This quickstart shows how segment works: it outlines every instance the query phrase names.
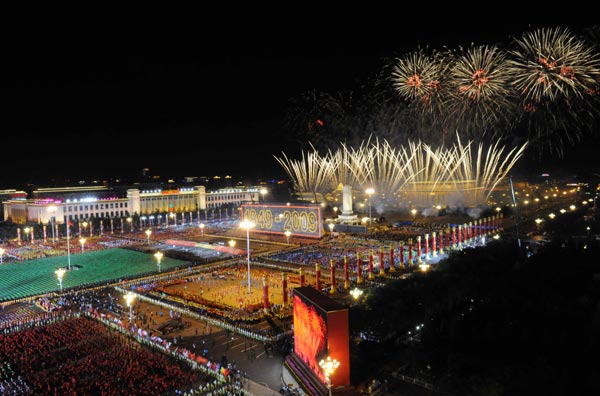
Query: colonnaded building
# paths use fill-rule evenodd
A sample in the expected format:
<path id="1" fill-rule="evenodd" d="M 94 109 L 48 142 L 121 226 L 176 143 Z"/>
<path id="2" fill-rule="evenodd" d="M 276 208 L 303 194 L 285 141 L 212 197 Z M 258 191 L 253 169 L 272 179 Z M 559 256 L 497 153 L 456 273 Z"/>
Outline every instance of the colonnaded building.
<path id="1" fill-rule="evenodd" d="M 259 202 L 259 194 L 264 193 L 264 189 L 256 187 L 240 187 L 224 188 L 208 192 L 204 186 L 184 187 L 165 189 L 160 188 L 145 190 L 134 188 L 120 188 L 105 186 L 82 187 L 41 188 L 33 191 L 31 198 L 14 194 L 2 202 L 4 221 L 22 225 L 49 224 L 65 224 L 67 220 L 74 222 L 89 222 L 93 226 L 103 227 L 103 220 L 119 219 L 142 226 L 145 221 L 148 225 L 175 222 L 183 223 L 223 217 L 228 218 L 234 217 L 242 203 Z"/>

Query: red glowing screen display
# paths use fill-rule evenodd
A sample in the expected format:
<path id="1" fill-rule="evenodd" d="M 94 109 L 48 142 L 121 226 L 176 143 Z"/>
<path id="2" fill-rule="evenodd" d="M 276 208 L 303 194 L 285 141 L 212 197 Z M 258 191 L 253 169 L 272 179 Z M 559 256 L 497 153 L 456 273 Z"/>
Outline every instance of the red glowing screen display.
<path id="1" fill-rule="evenodd" d="M 318 372 L 318 365 L 317 356 L 323 351 L 326 346 L 326 337 L 327 333 L 326 324 L 324 318 L 319 315 L 314 306 L 305 304 L 298 295 L 294 295 L 293 307 L 294 325 L 294 344 L 295 352 L 313 371 Z"/>
<path id="2" fill-rule="evenodd" d="M 350 385 L 350 377 L 349 330 L 348 323 L 348 309 L 341 306 L 329 297 L 310 287 L 294 288 L 293 301 L 294 333 L 294 352 L 311 371 L 325 382 L 325 378 L 318 362 L 328 356 L 337 360 L 340 364 L 331 377 L 331 381 L 337 386 Z"/>

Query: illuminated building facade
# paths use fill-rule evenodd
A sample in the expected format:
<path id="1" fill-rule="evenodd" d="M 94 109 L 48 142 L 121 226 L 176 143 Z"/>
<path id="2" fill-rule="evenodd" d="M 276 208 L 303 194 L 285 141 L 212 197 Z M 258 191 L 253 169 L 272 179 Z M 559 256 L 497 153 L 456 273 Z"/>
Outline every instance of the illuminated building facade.
<path id="1" fill-rule="evenodd" d="M 8 189 L 6 190 L 0 190 L 0 221 L 5 220 L 3 204 L 4 201 L 13 200 L 19 200 L 17 199 L 23 200 L 27 198 L 27 192 L 13 189 Z"/>
<path id="2" fill-rule="evenodd" d="M 88 220 L 96 218 L 120 218 L 132 216 L 142 216 L 166 213 L 181 213 L 194 212 L 199 216 L 199 212 L 224 207 L 239 207 L 242 203 L 259 201 L 259 189 L 254 187 L 227 188 L 209 192 L 202 186 L 181 188 L 142 190 L 135 188 L 130 188 L 122 191 L 109 187 L 82 187 L 46 188 L 37 190 L 32 193 L 33 198 L 27 199 L 23 197 L 11 198 L 3 202 L 4 219 L 15 224 L 47 224 L 53 221 L 59 224 L 64 224 L 66 219 L 78 221 Z"/>

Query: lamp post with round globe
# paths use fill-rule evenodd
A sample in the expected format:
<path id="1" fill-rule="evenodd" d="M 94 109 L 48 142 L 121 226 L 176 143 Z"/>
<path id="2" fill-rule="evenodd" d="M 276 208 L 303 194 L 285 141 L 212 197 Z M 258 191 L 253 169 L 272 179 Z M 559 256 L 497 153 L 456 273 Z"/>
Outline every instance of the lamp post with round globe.
<path id="1" fill-rule="evenodd" d="M 261 188 L 263 189 L 260 189 L 260 193 L 262 197 L 262 202 L 265 203 L 265 196 L 268 192 L 269 191 L 265 188 Z"/>
<path id="2" fill-rule="evenodd" d="M 351 296 L 354 298 L 355 302 L 356 301 L 362 296 L 364 292 L 360 289 L 359 288 L 355 288 L 350 291 Z"/>
<path id="3" fill-rule="evenodd" d="M 63 277 L 66 271 L 64 268 L 60 268 L 55 271 L 59 284 L 60 291 L 62 294 L 62 283 Z"/>
<path id="4" fill-rule="evenodd" d="M 145 232 L 145 233 L 147 236 L 147 243 L 149 246 L 150 242 L 150 236 L 152 232 L 150 229 L 147 229 Z"/>
<path id="5" fill-rule="evenodd" d="M 81 252 L 84 253 L 84 245 L 86 241 L 86 238 L 85 237 L 81 237 L 79 240 L 79 241 L 81 245 Z"/>
<path id="6" fill-rule="evenodd" d="M 332 388 L 331 377 L 340 364 L 336 359 L 332 359 L 329 355 L 327 358 L 319 361 L 319 365 L 323 371 L 327 382 L 329 392 L 329 396 L 333 395 L 331 389 Z"/>
<path id="7" fill-rule="evenodd" d="M 133 302 L 136 296 L 134 293 L 130 292 L 128 292 L 125 296 L 126 303 L 129 308 L 129 320 L 131 323 L 132 319 L 132 310 Z"/>
<path id="8" fill-rule="evenodd" d="M 25 239 L 26 241 L 29 240 L 29 235 L 31 231 L 32 230 L 28 227 L 25 227 L 23 230 L 26 236 Z"/>
<path id="9" fill-rule="evenodd" d="M 250 229 L 255 227 L 255 223 L 247 219 L 245 219 L 240 223 L 240 227 L 246 230 L 247 242 L 247 272 L 248 280 L 247 278 L 248 288 L 248 294 L 251 294 L 251 282 L 250 259 L 250 246 L 249 231 Z"/>
<path id="10" fill-rule="evenodd" d="M 231 251 L 231 255 L 234 255 L 234 250 L 236 243 L 236 241 L 232 239 L 233 240 L 229 240 L 228 243 L 230 247 Z"/>
<path id="11" fill-rule="evenodd" d="M 52 234 L 52 242 L 55 243 L 55 214 L 57 210 L 57 207 L 53 205 L 47 208 L 47 210 L 50 214 L 51 218 Z"/>
<path id="12" fill-rule="evenodd" d="M 159 251 L 155 253 L 154 256 L 155 257 L 157 261 L 158 271 L 159 273 L 161 270 L 161 260 L 163 257 L 163 253 Z"/>
<path id="13" fill-rule="evenodd" d="M 66 228 L 67 248 L 67 254 L 68 270 L 71 270 L 70 249 L 70 227 L 71 225 L 67 217 L 66 224 Z"/>
<path id="14" fill-rule="evenodd" d="M 292 233 L 290 232 L 292 231 L 286 230 L 284 233 L 285 237 L 286 235 L 286 239 L 288 246 L 290 243 L 290 237 Z"/>

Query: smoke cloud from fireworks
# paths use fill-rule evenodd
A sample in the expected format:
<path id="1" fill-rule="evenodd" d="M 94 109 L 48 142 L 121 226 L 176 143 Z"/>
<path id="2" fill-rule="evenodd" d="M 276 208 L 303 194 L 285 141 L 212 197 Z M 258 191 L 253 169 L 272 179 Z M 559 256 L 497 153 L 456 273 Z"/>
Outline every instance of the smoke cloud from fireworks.
<path id="1" fill-rule="evenodd" d="M 301 160 L 291 159 L 285 155 L 275 158 L 282 166 L 292 180 L 297 191 L 303 193 L 311 193 L 316 202 L 317 192 L 326 197 L 334 197 L 339 185 L 349 185 L 356 191 L 356 195 L 365 196 L 366 188 L 373 188 L 376 192 L 371 199 L 372 207 L 380 214 L 394 208 L 398 209 L 408 206 L 425 208 L 437 206 L 450 207 L 485 205 L 490 194 L 504 178 L 523 154 L 528 143 L 509 149 L 496 143 L 486 148 L 482 143 L 477 145 L 470 141 L 464 145 L 457 134 L 456 142 L 449 148 L 442 147 L 435 149 L 421 142 L 411 142 L 406 146 L 395 148 L 385 141 L 363 142 L 358 149 L 351 149 L 342 143 L 338 150 L 329 152 L 323 156 L 314 151 L 311 155 L 303 154 Z"/>

